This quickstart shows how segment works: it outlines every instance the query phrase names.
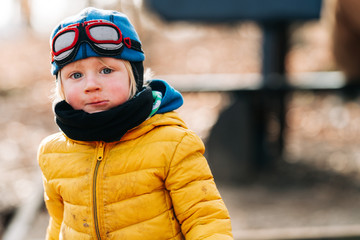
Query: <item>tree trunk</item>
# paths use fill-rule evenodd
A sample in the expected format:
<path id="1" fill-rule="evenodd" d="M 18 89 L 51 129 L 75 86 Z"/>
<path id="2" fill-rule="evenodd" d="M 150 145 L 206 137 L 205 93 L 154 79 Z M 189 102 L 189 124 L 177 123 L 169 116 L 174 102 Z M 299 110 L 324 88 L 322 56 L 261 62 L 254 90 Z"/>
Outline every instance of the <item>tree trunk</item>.
<path id="1" fill-rule="evenodd" d="M 24 25 L 26 28 L 26 29 L 30 29 L 32 27 L 31 24 L 31 9 L 30 5 L 29 0 L 19 0 L 20 7 L 22 16 L 22 20 Z"/>

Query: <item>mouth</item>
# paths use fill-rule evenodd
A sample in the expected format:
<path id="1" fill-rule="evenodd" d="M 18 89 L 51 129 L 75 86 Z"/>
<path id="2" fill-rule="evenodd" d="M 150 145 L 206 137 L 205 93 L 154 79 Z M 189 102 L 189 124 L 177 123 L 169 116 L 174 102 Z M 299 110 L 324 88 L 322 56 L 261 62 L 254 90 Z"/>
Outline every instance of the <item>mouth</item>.
<path id="1" fill-rule="evenodd" d="M 106 100 L 101 100 L 99 101 L 95 101 L 87 103 L 86 105 L 91 106 L 103 106 L 108 104 L 110 102 Z"/>

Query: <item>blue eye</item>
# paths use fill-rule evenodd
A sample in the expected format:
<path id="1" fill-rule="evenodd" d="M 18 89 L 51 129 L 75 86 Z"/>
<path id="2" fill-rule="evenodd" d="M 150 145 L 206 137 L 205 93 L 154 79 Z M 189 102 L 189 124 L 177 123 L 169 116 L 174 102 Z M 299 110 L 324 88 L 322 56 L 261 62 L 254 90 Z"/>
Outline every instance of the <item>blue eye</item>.
<path id="1" fill-rule="evenodd" d="M 113 70 L 109 68 L 104 68 L 101 72 L 104 74 L 110 74 Z"/>
<path id="2" fill-rule="evenodd" d="M 82 76 L 82 74 L 80 73 L 76 73 L 72 74 L 72 77 L 75 79 L 81 78 Z"/>

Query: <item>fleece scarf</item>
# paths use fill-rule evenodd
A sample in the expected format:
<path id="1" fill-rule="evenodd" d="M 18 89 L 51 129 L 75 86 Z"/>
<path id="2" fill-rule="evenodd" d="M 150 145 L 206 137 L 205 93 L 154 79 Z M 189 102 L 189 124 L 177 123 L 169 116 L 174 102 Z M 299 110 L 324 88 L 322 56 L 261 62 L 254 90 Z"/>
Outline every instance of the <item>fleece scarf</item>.
<path id="1" fill-rule="evenodd" d="M 133 98 L 123 104 L 106 111 L 91 114 L 83 111 L 84 110 L 74 110 L 67 102 L 63 101 L 56 104 L 54 110 L 55 112 L 56 122 L 62 131 L 70 138 L 74 140 L 87 141 L 100 141 L 111 142 L 120 140 L 123 135 L 129 130 L 137 126 L 147 119 L 151 114 L 153 110 L 153 94 L 150 87 L 146 87 Z"/>

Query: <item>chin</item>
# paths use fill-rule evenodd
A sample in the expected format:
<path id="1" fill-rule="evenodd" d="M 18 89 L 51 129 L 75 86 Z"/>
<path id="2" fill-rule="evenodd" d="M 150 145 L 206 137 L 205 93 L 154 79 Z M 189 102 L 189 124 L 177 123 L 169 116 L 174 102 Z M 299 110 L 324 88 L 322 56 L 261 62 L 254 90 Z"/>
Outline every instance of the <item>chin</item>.
<path id="1" fill-rule="evenodd" d="M 98 109 L 96 110 L 83 110 L 86 112 L 90 114 L 102 112 L 109 110 L 107 109 Z"/>

